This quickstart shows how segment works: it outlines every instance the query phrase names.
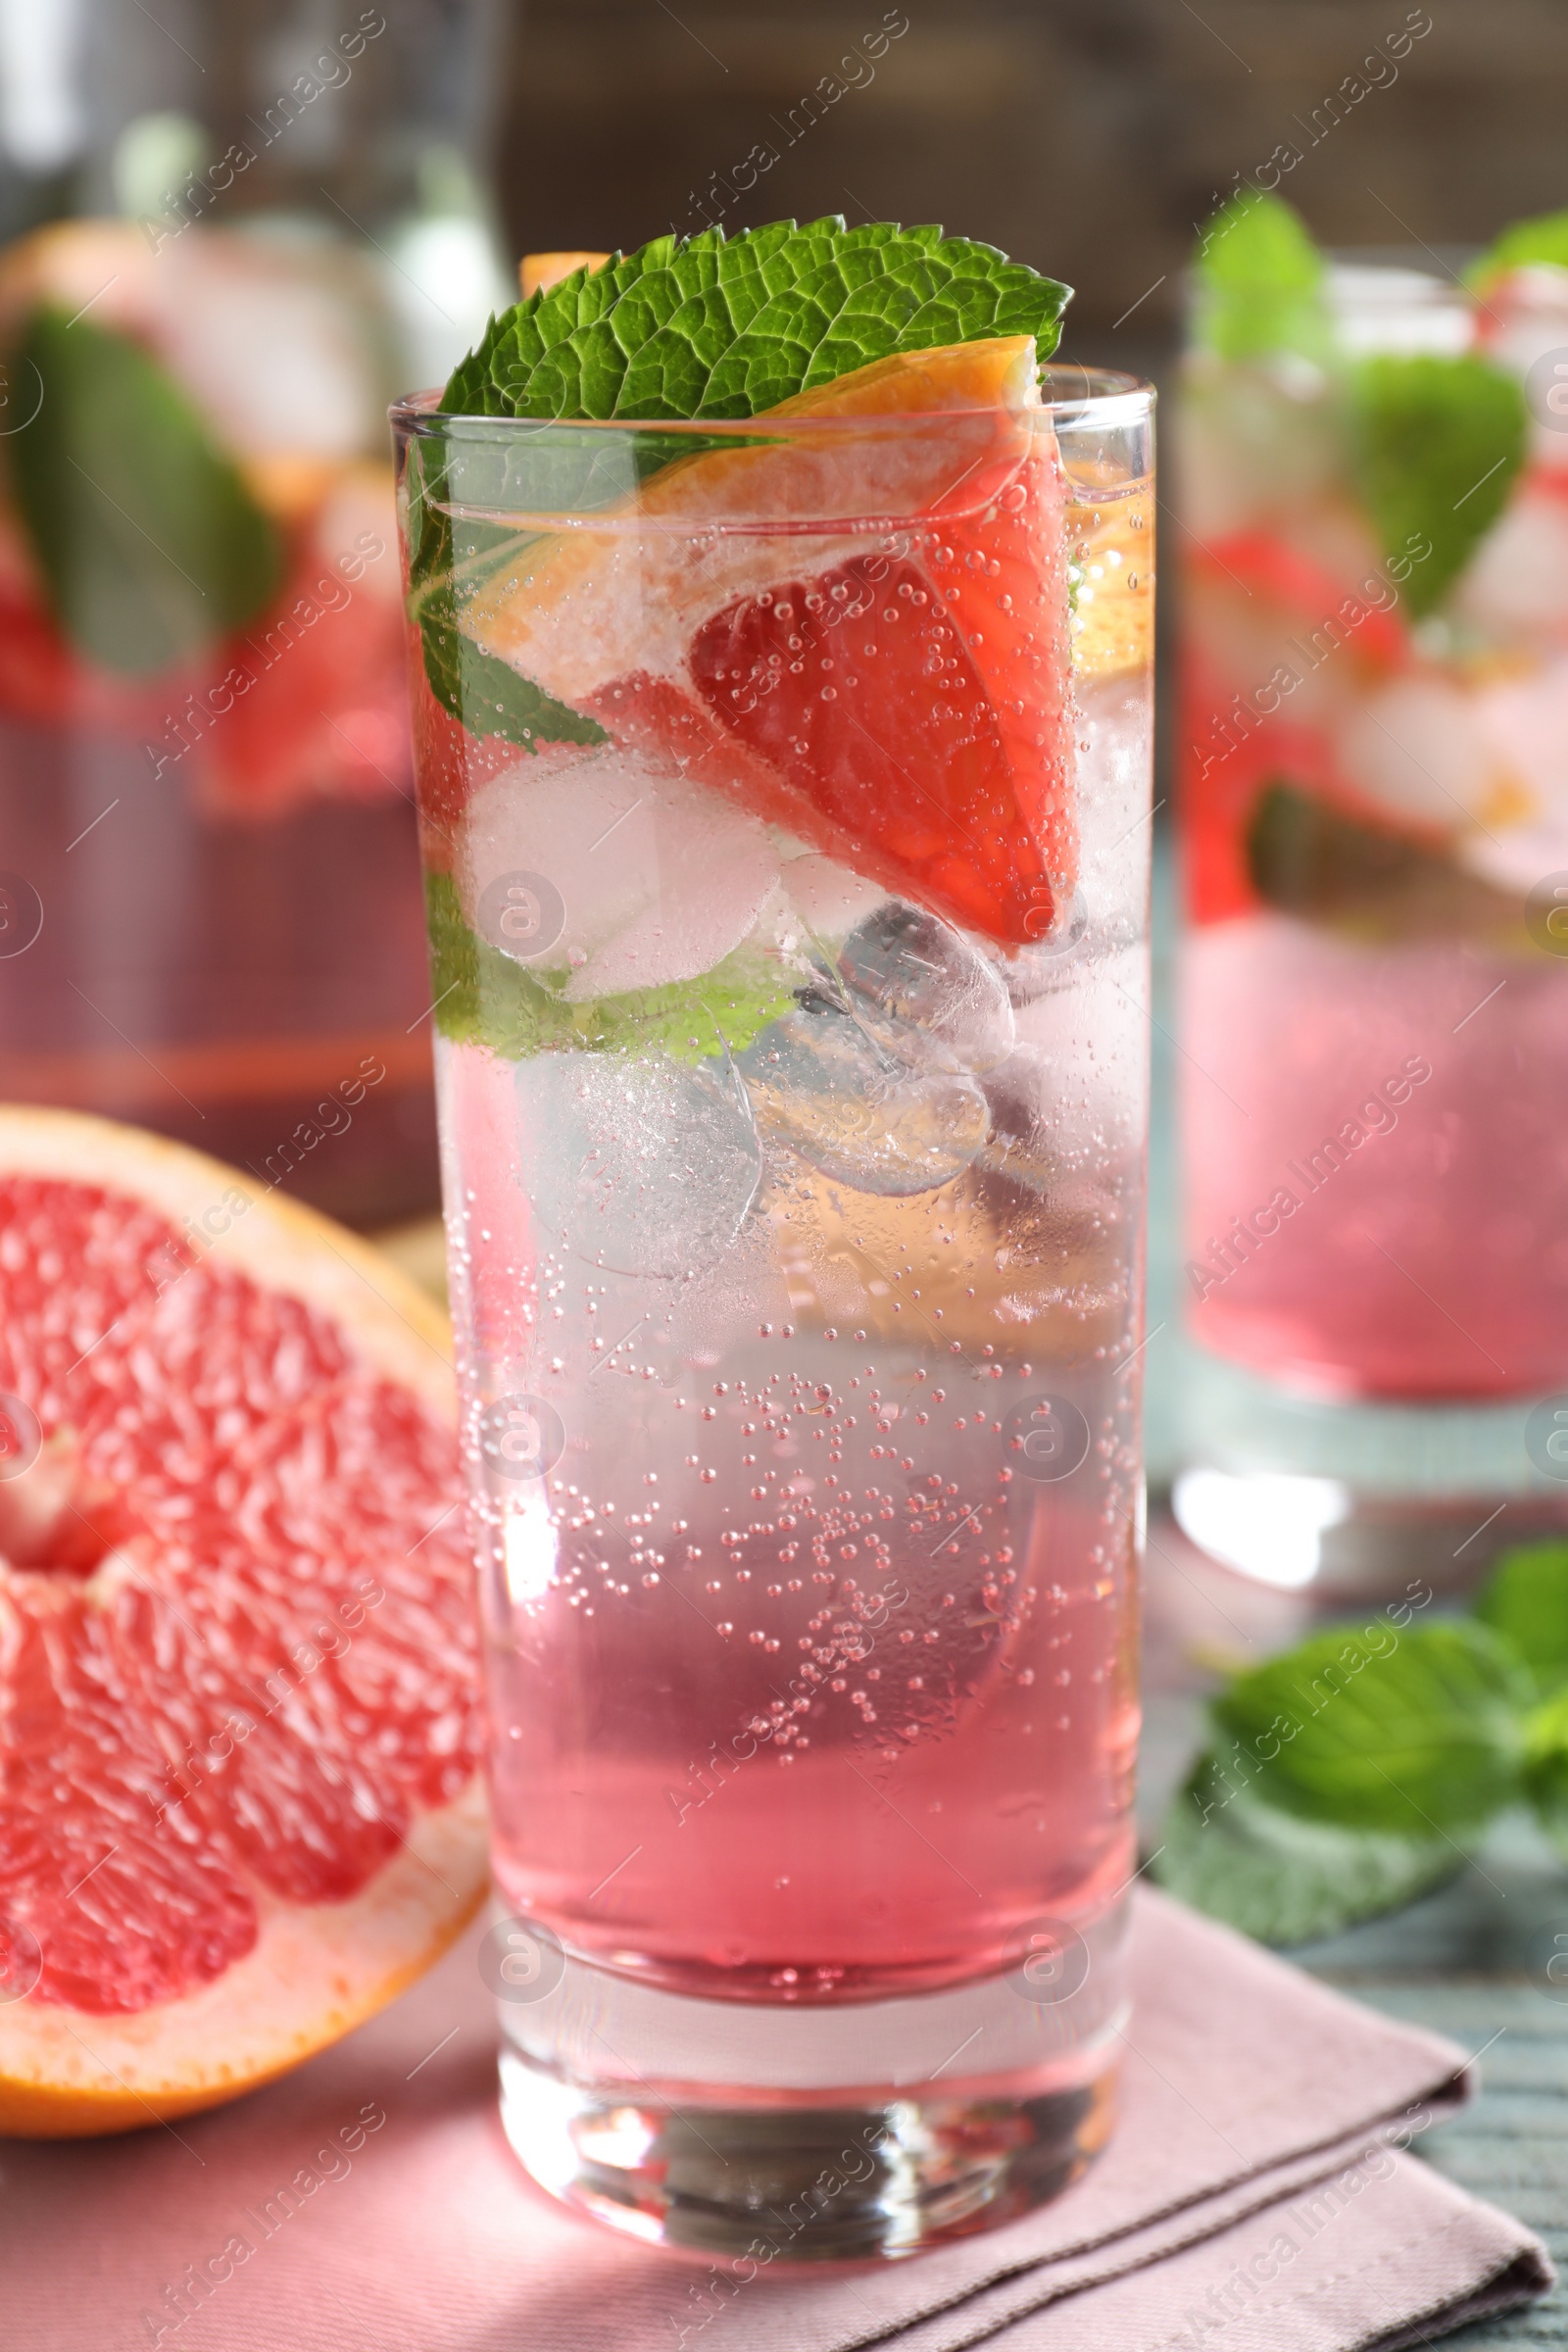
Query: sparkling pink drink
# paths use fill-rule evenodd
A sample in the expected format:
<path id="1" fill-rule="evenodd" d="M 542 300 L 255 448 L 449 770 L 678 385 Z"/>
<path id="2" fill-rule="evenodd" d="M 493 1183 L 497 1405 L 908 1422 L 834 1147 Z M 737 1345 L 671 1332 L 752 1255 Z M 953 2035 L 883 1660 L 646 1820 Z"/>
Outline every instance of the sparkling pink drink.
<path id="1" fill-rule="evenodd" d="M 1196 941 L 1187 961 L 1186 1004 L 1191 1035 L 1207 1041 L 1218 1087 L 1194 1077 L 1185 1156 L 1190 1248 L 1204 1295 L 1192 1300 L 1193 1325 L 1206 1346 L 1318 1396 L 1450 1399 L 1546 1391 L 1563 1380 L 1568 1234 L 1562 1216 L 1568 1158 L 1560 1105 L 1568 1096 L 1568 975 L 1543 957 L 1537 970 L 1432 943 L 1379 958 L 1265 917 Z"/>
<path id="2" fill-rule="evenodd" d="M 1507 236 L 1462 286 L 1414 268 L 1326 263 L 1282 204 L 1248 200 L 1221 213 L 1204 239 L 1181 408 L 1185 595 L 1181 659 L 1181 792 L 1188 923 L 1182 951 L 1183 1302 L 1195 1349 L 1185 1389 L 1194 1405 L 1177 1513 L 1201 1543 L 1256 1574 L 1375 1588 L 1434 1559 L 1439 1574 L 1474 1573 L 1530 1519 L 1561 1520 L 1560 1473 L 1536 1425 L 1568 1376 L 1568 423 L 1549 399 L 1568 322 L 1568 267 L 1511 262 Z M 1314 1534 L 1298 1566 L 1282 1567 L 1281 1512 Z M 1272 1533 L 1247 1502 L 1248 1480 L 1297 1480 L 1269 1490 Z"/>
<path id="3" fill-rule="evenodd" d="M 384 441 L 389 317 L 365 256 L 307 231 L 77 220 L 40 230 L 0 251 L 0 368 L 9 387 L 0 453 L 0 1095 L 127 1117 L 210 1150 L 365 1225 L 428 1210 L 436 1194 L 436 1156 L 393 483 Z"/>
<path id="4" fill-rule="evenodd" d="M 1106 2127 L 1137 1724 L 1135 1658 L 1151 568 L 1147 394 L 1074 382 L 1057 401 L 778 430 L 764 470 L 734 426 L 665 472 L 653 428 L 511 426 L 402 413 L 409 499 L 479 534 L 466 632 L 574 713 L 579 732 L 518 754 L 416 686 L 447 1208 L 488 1643 L 508 2130 L 546 2184 L 624 2226 L 715 2245 L 763 2144 L 790 2174 L 841 2117 L 919 2116 L 921 2218 L 899 2223 L 908 2244 L 1024 2207 L 1067 2179 Z M 539 511 L 569 466 L 645 487 L 596 509 Z M 887 2250 L 889 2224 L 858 2199 L 827 2250 Z M 713 2146 L 734 2177 L 699 2182 Z"/>

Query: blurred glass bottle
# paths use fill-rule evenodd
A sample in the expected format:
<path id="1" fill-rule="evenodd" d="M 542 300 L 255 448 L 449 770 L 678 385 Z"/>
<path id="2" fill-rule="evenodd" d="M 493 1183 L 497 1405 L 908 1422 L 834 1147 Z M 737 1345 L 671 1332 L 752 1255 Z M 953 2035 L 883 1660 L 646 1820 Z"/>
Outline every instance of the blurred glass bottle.
<path id="1" fill-rule="evenodd" d="M 343 10 L 169 2 L 154 20 L 132 0 L 0 0 L 0 1096 L 104 1111 L 176 1134 L 362 1224 L 418 1212 L 437 1199 L 422 920 L 412 799 L 386 401 L 444 375 L 511 293 L 483 185 L 498 25 L 485 0 Z"/>
<path id="2" fill-rule="evenodd" d="M 1182 955 L 1186 1468 L 1173 1497 L 1183 1528 L 1213 1554 L 1268 1581 L 1370 1597 L 1419 1578 L 1459 1586 L 1522 1534 L 1568 1525 L 1568 417 L 1556 401 L 1568 369 L 1568 214 L 1520 226 L 1458 282 L 1401 261 L 1327 264 L 1279 200 L 1248 198 L 1220 215 L 1205 237 L 1179 416 L 1184 561 L 1181 795 L 1188 925 Z"/>

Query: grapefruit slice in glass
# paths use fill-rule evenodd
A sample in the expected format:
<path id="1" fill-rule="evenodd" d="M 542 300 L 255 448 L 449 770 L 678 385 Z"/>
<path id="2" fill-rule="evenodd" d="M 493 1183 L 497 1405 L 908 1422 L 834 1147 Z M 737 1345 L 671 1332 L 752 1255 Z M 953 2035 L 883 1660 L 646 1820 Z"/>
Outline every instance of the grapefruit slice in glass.
<path id="1" fill-rule="evenodd" d="M 73 1113 L 0 1109 L 0 2132 L 55 2136 L 126 2129 L 224 2100 L 287 2069 L 360 2023 L 437 1956 L 480 1902 L 486 1879 L 471 1594 L 444 1319 L 391 1265 L 348 1234 L 209 1159 L 150 1136 Z"/>
<path id="2" fill-rule="evenodd" d="M 756 418 L 845 428 L 748 443 L 670 464 L 594 527 L 546 534 L 524 547 L 462 611 L 465 632 L 556 698 L 592 714 L 625 745 L 662 749 L 685 768 L 867 876 L 1006 945 L 1041 938 L 1076 878 L 1076 830 L 1071 797 L 1066 493 L 1053 438 L 1041 415 L 1033 338 L 1009 337 L 895 356 L 800 396 Z"/>

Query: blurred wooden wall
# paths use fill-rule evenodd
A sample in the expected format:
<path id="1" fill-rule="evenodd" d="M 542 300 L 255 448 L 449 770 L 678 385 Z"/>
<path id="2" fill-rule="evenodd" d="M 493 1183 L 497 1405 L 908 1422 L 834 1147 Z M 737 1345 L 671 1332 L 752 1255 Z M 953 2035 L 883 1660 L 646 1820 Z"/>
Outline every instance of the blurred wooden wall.
<path id="1" fill-rule="evenodd" d="M 1074 281 L 1079 290 L 1067 349 L 1079 357 L 1142 367 L 1170 337 L 1192 227 L 1221 191 L 1273 172 L 1321 237 L 1342 244 L 1483 242 L 1507 219 L 1568 203 L 1568 5 L 1546 0 L 912 0 L 886 10 L 882 0 L 530 0 L 514 30 L 499 164 L 507 224 L 517 248 L 633 245 L 671 226 L 692 231 L 721 207 L 725 227 L 830 212 L 942 222 Z M 734 169 L 769 145 L 779 157 L 743 191 Z M 810 108 L 826 77 L 854 85 Z M 880 33 L 906 23 L 876 56 Z"/>

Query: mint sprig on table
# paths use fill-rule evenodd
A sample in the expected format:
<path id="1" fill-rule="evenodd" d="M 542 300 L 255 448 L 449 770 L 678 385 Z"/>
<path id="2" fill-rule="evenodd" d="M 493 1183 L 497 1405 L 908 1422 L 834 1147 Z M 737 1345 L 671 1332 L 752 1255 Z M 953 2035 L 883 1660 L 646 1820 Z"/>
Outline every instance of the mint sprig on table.
<path id="1" fill-rule="evenodd" d="M 989 337 L 1033 334 L 1043 361 L 1056 346 L 1069 288 L 977 241 L 945 237 L 939 227 L 874 223 L 851 229 L 836 215 L 802 226 L 788 220 L 727 238 L 716 228 L 684 240 L 666 235 L 537 292 L 491 322 L 478 347 L 456 368 L 439 404 L 446 415 L 560 420 L 743 418 L 889 355 Z M 465 523 L 461 547 L 441 507 L 444 483 L 416 477 L 410 484 L 411 607 L 420 628 L 425 671 L 434 696 L 470 733 L 500 736 L 530 752 L 540 743 L 604 741 L 603 731 L 466 641 L 459 617 L 463 595 L 526 543 L 518 536 Z M 660 463 L 690 454 L 693 443 L 676 438 L 660 444 Z"/>
<path id="2" fill-rule="evenodd" d="M 1399 1609 L 1318 1635 L 1234 1681 L 1209 1706 L 1214 1739 L 1169 1811 L 1158 1873 L 1173 1892 L 1267 1942 L 1298 1942 L 1324 1936 L 1411 1899 L 1454 1873 L 1500 1811 L 1525 1803 L 1568 1858 L 1568 1543 L 1545 1542 L 1505 1554 L 1467 1614 L 1421 1622 Z"/>
<path id="3" fill-rule="evenodd" d="M 1436 610 L 1504 507 L 1525 455 L 1528 416 L 1518 380 L 1476 353 L 1387 353 L 1356 358 L 1339 349 L 1327 290 L 1327 262 L 1299 218 L 1278 195 L 1246 190 L 1222 207 L 1203 231 L 1196 261 L 1198 343 L 1228 363 L 1264 366 L 1288 355 L 1322 368 L 1337 390 L 1350 474 L 1386 558 L 1403 557 L 1422 539 L 1432 550 L 1409 573 L 1404 598 L 1416 618 Z M 1517 231 L 1527 246 L 1568 245 L 1568 214 Z M 1494 253 L 1509 247 L 1507 231 Z"/>

